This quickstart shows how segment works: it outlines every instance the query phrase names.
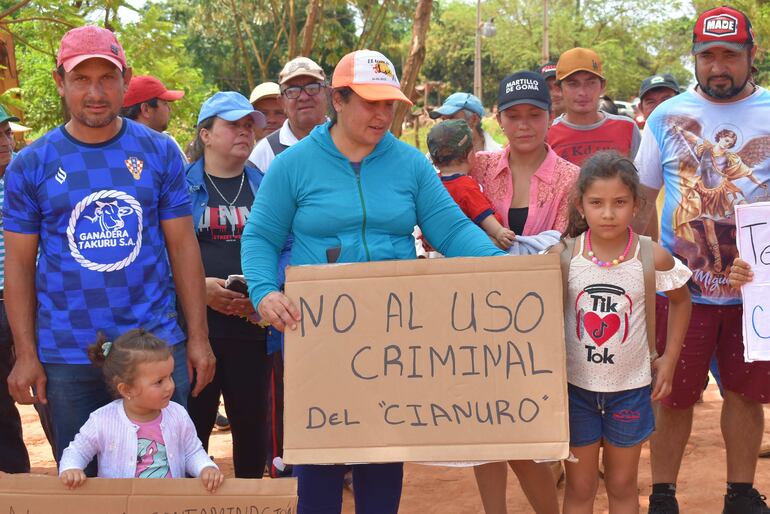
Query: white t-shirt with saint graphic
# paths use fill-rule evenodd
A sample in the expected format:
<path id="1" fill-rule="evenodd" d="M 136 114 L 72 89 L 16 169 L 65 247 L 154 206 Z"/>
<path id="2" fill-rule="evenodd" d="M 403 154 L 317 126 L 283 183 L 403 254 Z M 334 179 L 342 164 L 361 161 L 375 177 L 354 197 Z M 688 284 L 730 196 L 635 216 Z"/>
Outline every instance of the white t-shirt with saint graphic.
<path id="1" fill-rule="evenodd" d="M 584 235 L 579 238 L 580 253 L 571 259 L 568 284 L 568 302 L 565 308 L 565 339 L 567 347 L 567 374 L 569 383 L 584 389 L 596 392 L 615 392 L 639 388 L 651 384 L 651 369 L 645 315 L 645 293 L 642 263 L 638 258 L 638 243 L 632 257 L 613 267 L 600 267 L 583 256 Z M 688 269 L 675 258 L 675 266 L 669 271 L 656 271 L 656 290 L 663 291 L 675 289 L 685 284 L 691 275 Z"/>
<path id="2" fill-rule="evenodd" d="M 665 188 L 665 198 L 661 220 L 661 242 L 664 247 L 684 262 L 694 273 L 690 287 L 693 303 L 724 305 L 741 303 L 739 290 L 729 287 L 726 274 L 736 255 L 734 205 L 770 200 L 767 184 L 770 179 L 770 92 L 758 87 L 749 97 L 736 102 L 713 103 L 692 89 L 666 101 L 655 109 L 647 122 L 636 161 L 642 184 L 653 189 Z"/>

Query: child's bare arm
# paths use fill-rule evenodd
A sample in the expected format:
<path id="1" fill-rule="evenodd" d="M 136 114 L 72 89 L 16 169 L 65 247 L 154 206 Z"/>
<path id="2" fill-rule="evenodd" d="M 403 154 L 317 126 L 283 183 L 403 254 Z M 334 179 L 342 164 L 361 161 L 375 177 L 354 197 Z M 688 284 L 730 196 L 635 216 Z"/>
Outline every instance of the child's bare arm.
<path id="1" fill-rule="evenodd" d="M 692 308 L 690 294 L 686 284 L 674 290 L 666 291 L 669 303 L 666 346 L 663 354 L 656 359 L 653 365 L 656 376 L 654 389 L 652 395 L 652 400 L 659 400 L 669 395 L 672 387 L 674 372 L 688 327 Z M 654 256 L 656 270 L 666 271 L 674 268 L 674 259 L 667 251 L 654 243 Z"/>
<path id="2" fill-rule="evenodd" d="M 501 225 L 497 220 L 494 215 L 490 215 L 480 222 L 480 226 L 501 249 L 507 250 L 512 244 L 515 238 L 515 233 Z"/>

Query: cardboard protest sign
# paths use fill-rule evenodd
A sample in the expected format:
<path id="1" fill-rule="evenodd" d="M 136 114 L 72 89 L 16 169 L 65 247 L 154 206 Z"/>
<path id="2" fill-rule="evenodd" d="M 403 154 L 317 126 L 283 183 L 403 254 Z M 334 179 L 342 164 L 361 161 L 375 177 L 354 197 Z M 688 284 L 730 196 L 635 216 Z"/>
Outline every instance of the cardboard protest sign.
<path id="1" fill-rule="evenodd" d="M 568 436 L 562 284 L 558 256 L 541 256 L 392 261 L 371 263 L 292 267 L 287 270 L 286 293 L 301 311 L 302 319 L 296 330 L 285 332 L 285 408 L 284 461 L 288 463 L 351 463 L 355 462 L 452 461 L 565 458 L 568 453 Z"/>
<path id="2" fill-rule="evenodd" d="M 88 479 L 82 487 L 74 490 L 67 490 L 57 477 L 33 475 L 12 475 L 0 473 L 0 514 L 55 514 L 70 513 L 134 514 L 295 514 L 297 505 L 297 479 L 261 480 L 229 479 L 213 494 L 206 491 L 198 479 Z"/>
<path id="3" fill-rule="evenodd" d="M 752 282 L 742 287 L 744 356 L 745 362 L 770 361 L 770 202 L 759 202 L 751 204 L 737 205 L 735 209 L 736 219 L 736 240 L 740 257 L 751 265 L 754 276 Z"/>

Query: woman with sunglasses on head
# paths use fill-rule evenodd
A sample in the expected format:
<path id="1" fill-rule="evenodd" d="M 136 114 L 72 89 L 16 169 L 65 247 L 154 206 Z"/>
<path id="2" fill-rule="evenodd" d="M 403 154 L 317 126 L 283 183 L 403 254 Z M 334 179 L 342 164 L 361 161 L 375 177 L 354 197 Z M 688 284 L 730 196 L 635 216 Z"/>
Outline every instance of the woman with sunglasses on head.
<path id="1" fill-rule="evenodd" d="M 251 298 L 260 315 L 278 329 L 296 329 L 299 314 L 295 304 L 279 291 L 276 269 L 280 250 L 289 232 L 294 236 L 291 265 L 337 262 L 358 262 L 416 258 L 412 229 L 418 223 L 435 247 L 446 256 L 502 255 L 481 230 L 462 213 L 439 181 L 432 166 L 417 149 L 397 140 L 389 131 L 394 115 L 396 101 L 411 103 L 400 89 L 393 64 L 379 52 L 362 50 L 345 55 L 337 66 L 332 81 L 333 120 L 314 129 L 308 137 L 284 152 L 272 165 L 258 194 L 244 234 L 242 260 Z M 393 514 L 398 511 L 403 474 L 403 463 L 353 464 L 354 491 L 357 511 L 369 514 Z M 299 513 L 337 514 L 341 511 L 343 478 L 347 465 L 296 465 L 294 471 L 299 480 Z"/>
<path id="2" fill-rule="evenodd" d="M 265 117 L 253 108 L 247 99 L 238 92 L 218 92 L 204 102 L 199 113 L 193 159 L 186 171 L 193 209 L 193 220 L 206 275 L 206 287 L 209 335 L 212 349 L 217 359 L 215 378 L 198 396 L 188 398 L 188 409 L 204 448 L 208 449 L 209 437 L 216 418 L 221 394 L 224 398 L 226 411 L 232 430 L 234 471 L 237 478 L 261 478 L 264 472 L 266 448 L 267 371 L 266 330 L 247 319 L 255 319 L 255 311 L 246 295 L 224 288 L 228 275 L 240 275 L 241 237 L 250 208 L 262 180 L 262 172 L 245 164 L 253 145 L 255 130 L 265 126 Z"/>

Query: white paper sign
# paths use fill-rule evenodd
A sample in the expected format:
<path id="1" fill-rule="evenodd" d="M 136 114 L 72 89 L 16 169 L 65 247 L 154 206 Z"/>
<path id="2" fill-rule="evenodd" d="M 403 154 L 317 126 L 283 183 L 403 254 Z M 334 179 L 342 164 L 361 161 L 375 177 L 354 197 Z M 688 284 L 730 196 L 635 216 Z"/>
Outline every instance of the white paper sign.
<path id="1" fill-rule="evenodd" d="M 760 202 L 751 204 L 737 205 L 735 209 L 736 217 L 736 242 L 741 258 L 750 264 L 754 275 L 752 282 L 742 287 L 742 293 L 744 310 L 743 317 L 744 358 L 746 362 L 761 361 L 770 361 L 770 202 Z"/>

